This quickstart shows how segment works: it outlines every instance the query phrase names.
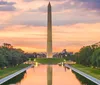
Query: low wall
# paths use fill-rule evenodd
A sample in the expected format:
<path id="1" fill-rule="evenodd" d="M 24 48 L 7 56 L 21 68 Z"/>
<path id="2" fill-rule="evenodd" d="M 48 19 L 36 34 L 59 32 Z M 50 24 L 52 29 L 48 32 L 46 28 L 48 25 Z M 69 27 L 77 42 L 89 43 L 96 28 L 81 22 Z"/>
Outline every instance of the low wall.
<path id="1" fill-rule="evenodd" d="M 0 79 L 0 84 L 2 84 L 11 79 L 25 71 L 33 66 L 32 64 L 31 66 L 29 66 L 25 68 L 23 68 L 23 69 L 16 72 L 4 78 Z"/>
<path id="2" fill-rule="evenodd" d="M 75 72 L 83 76 L 93 82 L 98 85 L 100 85 L 100 80 L 93 77 L 81 71 L 76 69 L 77 68 L 74 68 L 71 66 L 67 64 L 65 64 L 65 67 L 67 67 L 74 71 Z"/>

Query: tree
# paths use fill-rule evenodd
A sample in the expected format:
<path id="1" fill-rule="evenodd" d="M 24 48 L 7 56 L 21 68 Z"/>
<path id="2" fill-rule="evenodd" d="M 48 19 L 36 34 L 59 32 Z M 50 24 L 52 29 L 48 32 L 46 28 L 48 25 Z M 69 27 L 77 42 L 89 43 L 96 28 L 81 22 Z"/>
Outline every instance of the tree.
<path id="1" fill-rule="evenodd" d="M 90 47 L 92 46 L 87 46 L 82 48 L 81 48 L 79 52 L 79 58 L 80 64 L 87 65 L 85 66 L 90 66 L 91 64 L 90 60 L 93 53 L 94 52 L 92 48 Z"/>
<path id="2" fill-rule="evenodd" d="M 97 48 L 94 52 L 91 59 L 91 62 L 94 67 L 100 67 L 100 48 Z"/>
<path id="3" fill-rule="evenodd" d="M 12 48 L 13 46 L 10 44 L 4 43 L 4 45 L 0 47 L 0 68 L 8 67 L 15 66 L 24 62 L 28 60 L 28 58 L 24 53 L 24 51 L 20 49 Z"/>
<path id="4" fill-rule="evenodd" d="M 7 62 L 5 58 L 1 53 L 0 56 L 0 68 L 3 69 L 6 65 Z"/>
<path id="5" fill-rule="evenodd" d="M 76 52 L 74 55 L 75 59 L 77 64 L 80 64 L 79 56 L 79 52 Z"/>

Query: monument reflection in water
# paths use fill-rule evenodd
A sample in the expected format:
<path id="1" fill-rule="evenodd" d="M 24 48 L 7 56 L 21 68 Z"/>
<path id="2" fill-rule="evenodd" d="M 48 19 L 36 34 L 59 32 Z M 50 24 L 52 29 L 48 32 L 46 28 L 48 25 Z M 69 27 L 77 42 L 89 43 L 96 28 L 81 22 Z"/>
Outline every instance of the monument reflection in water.
<path id="1" fill-rule="evenodd" d="M 53 66 L 49 65 L 47 67 L 47 85 L 52 85 L 52 67 Z"/>
<path id="2" fill-rule="evenodd" d="M 3 84 L 4 85 L 52 85 L 50 84 L 55 85 L 96 85 L 90 81 L 86 79 L 81 76 L 81 77 L 77 74 L 76 73 L 74 74 L 70 69 L 66 69 L 65 71 L 65 68 L 61 66 L 55 65 L 50 66 L 46 65 L 41 65 L 33 68 L 31 68 L 26 71 L 26 74 L 25 72 L 14 78 Z M 82 80 L 84 84 L 80 83 L 82 82 Z M 86 82 L 84 82 L 85 79 Z"/>

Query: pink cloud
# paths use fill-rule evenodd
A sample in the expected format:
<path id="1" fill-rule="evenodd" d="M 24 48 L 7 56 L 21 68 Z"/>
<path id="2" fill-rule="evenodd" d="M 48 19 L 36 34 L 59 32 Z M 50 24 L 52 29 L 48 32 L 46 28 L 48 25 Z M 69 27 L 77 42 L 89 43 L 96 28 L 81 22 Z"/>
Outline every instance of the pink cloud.
<path id="1" fill-rule="evenodd" d="M 60 51 L 66 48 L 69 51 L 74 51 L 74 52 L 79 50 L 82 46 L 94 44 L 94 43 L 98 42 L 98 37 L 100 37 L 100 23 L 89 24 L 85 24 L 81 23 L 79 24 L 72 25 L 58 26 L 53 26 L 53 51 L 55 52 Z M 33 26 L 17 25 L 14 25 L 10 26 L 6 28 L 0 30 L 0 38 L 1 44 L 5 42 L 6 42 L 10 43 L 16 47 L 20 47 L 24 49 L 26 51 L 32 52 L 33 51 L 32 49 L 34 49 L 34 51 L 40 52 L 41 51 L 46 51 L 47 31 L 47 27 L 41 26 Z"/>

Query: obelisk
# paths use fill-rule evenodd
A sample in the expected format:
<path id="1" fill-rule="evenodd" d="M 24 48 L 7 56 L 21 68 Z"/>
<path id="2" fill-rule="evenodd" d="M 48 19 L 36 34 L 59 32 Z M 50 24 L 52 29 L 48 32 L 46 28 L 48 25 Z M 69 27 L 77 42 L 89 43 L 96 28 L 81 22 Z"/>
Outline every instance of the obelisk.
<path id="1" fill-rule="evenodd" d="M 48 8 L 48 13 L 47 20 L 48 18 L 47 23 L 47 58 L 52 58 L 52 10 L 50 2 L 49 1 Z"/>

